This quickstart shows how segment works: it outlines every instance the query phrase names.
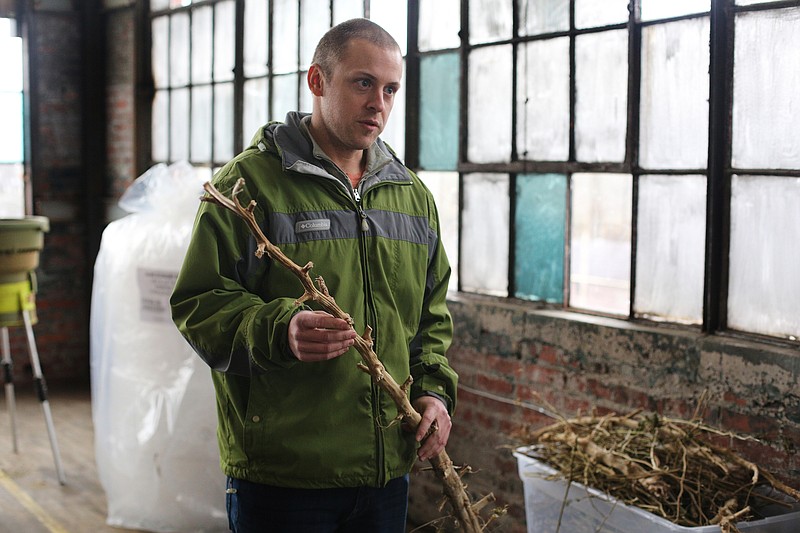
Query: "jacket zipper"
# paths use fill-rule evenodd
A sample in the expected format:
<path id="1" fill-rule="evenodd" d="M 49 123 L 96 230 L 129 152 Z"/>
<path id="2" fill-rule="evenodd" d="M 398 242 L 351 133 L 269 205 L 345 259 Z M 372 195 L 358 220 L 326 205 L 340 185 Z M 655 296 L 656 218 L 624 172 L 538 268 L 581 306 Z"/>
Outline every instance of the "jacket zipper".
<path id="1" fill-rule="evenodd" d="M 361 225 L 362 235 L 360 240 L 362 253 L 362 269 L 367 296 L 368 324 L 378 324 L 371 298 L 372 292 L 370 283 L 367 246 L 365 237 L 369 229 L 366 213 L 363 208 L 363 203 L 361 195 L 358 189 L 354 187 L 352 190 L 358 214 L 361 219 Z M 380 408 L 380 389 L 371 379 L 371 390 L 373 418 L 375 422 L 377 477 L 377 485 L 381 487 L 385 485 L 385 469 L 384 438 L 383 434 Z M 372 348 L 377 354 L 377 341 Z"/>

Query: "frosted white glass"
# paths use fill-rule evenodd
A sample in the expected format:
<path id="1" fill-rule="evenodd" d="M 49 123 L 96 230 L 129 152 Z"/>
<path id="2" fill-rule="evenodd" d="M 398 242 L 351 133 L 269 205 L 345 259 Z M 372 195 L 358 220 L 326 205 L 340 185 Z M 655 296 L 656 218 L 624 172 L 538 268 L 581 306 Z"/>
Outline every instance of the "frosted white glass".
<path id="1" fill-rule="evenodd" d="M 575 23 L 577 28 L 582 28 L 597 27 L 614 24 L 618 24 L 627 22 L 629 17 L 628 6 L 629 0 L 575 0 Z"/>
<path id="2" fill-rule="evenodd" d="M 471 0 L 469 4 L 469 42 L 473 44 L 503 40 L 512 38 L 512 25 L 513 19 L 512 0 Z"/>
<path id="3" fill-rule="evenodd" d="M 168 45 L 169 31 L 169 17 L 158 17 L 153 19 L 152 23 L 151 67 L 155 88 L 166 88 L 169 84 L 169 49 Z"/>
<path id="4" fill-rule="evenodd" d="M 298 71 L 298 52 L 299 48 L 298 37 L 298 29 L 299 19 L 298 2 L 294 0 L 273 0 L 273 70 L 276 74 Z"/>
<path id="5" fill-rule="evenodd" d="M 208 83 L 212 81 L 212 65 L 213 43 L 211 39 L 213 23 L 213 10 L 211 6 L 206 6 L 198 8 L 192 12 L 192 26 L 191 30 L 192 36 L 191 56 L 192 60 L 191 77 L 194 84 L 204 83 Z"/>
<path id="6" fill-rule="evenodd" d="M 234 154 L 233 130 L 234 105 L 233 98 L 234 92 L 233 87 L 233 83 L 222 83 L 214 86 L 214 127 L 213 131 L 214 145 L 214 161 L 225 162 L 232 158 Z"/>
<path id="7" fill-rule="evenodd" d="M 243 65 L 245 77 L 253 77 L 267 74 L 267 68 L 269 47 L 268 38 L 269 19 L 268 0 L 245 0 L 244 14 L 244 40 Z"/>
<path id="8" fill-rule="evenodd" d="M 407 54 L 407 2 L 399 2 L 395 0 L 370 0 L 370 19 L 382 27 L 393 36 L 400 48 L 403 56 Z"/>
<path id="9" fill-rule="evenodd" d="M 642 61 L 640 121 L 640 166 L 650 169 L 673 168 L 685 169 L 706 167 L 708 158 L 708 131 L 709 59 L 710 26 L 708 17 L 643 27 L 642 32 Z"/>
<path id="10" fill-rule="evenodd" d="M 459 208 L 459 174 L 455 172 L 438 172 L 422 171 L 417 174 L 434 196 L 438 212 L 442 242 L 446 252 L 451 268 L 449 287 L 450 291 L 456 291 L 458 287 L 458 263 L 459 259 L 458 238 Z"/>
<path id="11" fill-rule="evenodd" d="M 170 16 L 170 29 L 169 44 L 170 54 L 169 73 L 170 84 L 172 87 L 183 86 L 189 83 L 190 61 L 190 34 L 189 17 L 188 13 L 179 13 Z"/>
<path id="12" fill-rule="evenodd" d="M 244 105 L 243 128 L 243 141 L 246 147 L 259 128 L 267 123 L 270 119 L 268 111 L 268 85 L 266 77 L 252 80 L 247 80 L 244 84 Z"/>
<path id="13" fill-rule="evenodd" d="M 735 0 L 735 4 L 738 5 L 750 5 L 763 3 L 773 1 L 775 0 Z"/>
<path id="14" fill-rule="evenodd" d="M 669 176 L 644 175 L 639 178 L 636 253 L 636 278 L 634 310 L 637 315 L 683 323 L 698 324 L 702 322 L 705 253 L 706 191 L 706 177 L 702 175 Z"/>
<path id="15" fill-rule="evenodd" d="M 301 3 L 300 32 L 300 42 L 301 68 L 309 68 L 317 43 L 330 27 L 331 14 L 330 13 L 330 0 L 305 0 Z"/>
<path id="16" fill-rule="evenodd" d="M 419 0 L 419 24 L 418 47 L 420 51 L 439 50 L 460 47 L 460 0 Z"/>
<path id="17" fill-rule="evenodd" d="M 151 133 L 152 145 L 151 150 L 153 162 L 168 162 L 169 158 L 169 91 L 165 90 L 156 90 L 154 97 L 152 107 Z"/>
<path id="18" fill-rule="evenodd" d="M 732 180 L 730 255 L 728 306 L 728 328 L 780 337 L 800 338 L 800 283 L 797 254 L 800 243 L 800 178 L 765 176 L 735 176 Z"/>
<path id="19" fill-rule="evenodd" d="M 519 158 L 527 160 L 567 160 L 569 153 L 570 115 L 569 98 L 569 37 L 528 42 L 521 45 L 518 53 L 517 128 L 516 141 Z"/>
<path id="20" fill-rule="evenodd" d="M 737 15 L 735 29 L 732 137 L 732 167 L 745 168 L 772 168 L 785 169 L 800 168 L 800 137 L 797 133 L 800 120 L 800 100 L 798 96 L 800 80 L 800 7 L 768 11 L 746 12 Z"/>
<path id="21" fill-rule="evenodd" d="M 213 127 L 212 123 L 213 95 L 211 86 L 200 86 L 192 88 L 191 115 L 191 132 L 190 161 L 195 162 L 210 162 L 212 159 L 212 135 Z"/>
<path id="22" fill-rule="evenodd" d="M 150 10 L 155 11 L 165 9 L 169 7 L 170 0 L 150 0 Z"/>
<path id="23" fill-rule="evenodd" d="M 576 158 L 583 162 L 622 162 L 625 157 L 625 147 L 627 116 L 628 35 L 626 30 L 615 30 L 576 36 L 576 85 L 575 130 Z"/>
<path id="24" fill-rule="evenodd" d="M 632 176 L 625 174 L 600 174 L 578 173 L 571 176 L 570 273 L 570 286 L 569 303 L 571 307 L 627 316 L 629 314 L 632 204 Z"/>
<path id="25" fill-rule="evenodd" d="M 710 11 L 711 0 L 641 0 L 641 15 L 640 20 L 646 21 L 674 17 L 690 14 L 708 12 Z"/>
<path id="26" fill-rule="evenodd" d="M 297 110 L 298 104 L 298 76 L 294 74 L 278 76 L 273 78 L 273 98 L 271 120 L 283 121 L 289 111 L 293 111 Z"/>
<path id="27" fill-rule="evenodd" d="M 214 77 L 215 81 L 229 81 L 234 79 L 235 53 L 235 4 L 234 0 L 226 0 L 215 5 L 214 38 Z"/>
<path id="28" fill-rule="evenodd" d="M 25 214 L 24 185 L 23 176 L 23 166 L 20 162 L 15 164 L 0 164 L 0 218 L 22 218 Z"/>
<path id="29" fill-rule="evenodd" d="M 333 15 L 334 25 L 353 18 L 359 18 L 364 17 L 364 4 L 363 0 L 334 0 L 333 9 Z"/>
<path id="30" fill-rule="evenodd" d="M 520 35 L 532 35 L 569 30 L 569 0 L 520 0 L 519 19 L 519 29 Z"/>
<path id="31" fill-rule="evenodd" d="M 406 92 L 402 90 L 396 93 L 392 110 L 389 119 L 380 137 L 391 146 L 401 160 L 405 158 L 405 121 L 406 99 Z"/>
<path id="32" fill-rule="evenodd" d="M 299 111 L 310 113 L 313 111 L 313 96 L 308 87 L 307 78 L 307 71 L 303 71 L 299 76 L 300 96 L 300 102 Z"/>
<path id="33" fill-rule="evenodd" d="M 509 162 L 511 157 L 512 89 L 512 49 L 510 44 L 476 49 L 471 52 L 468 59 L 469 64 L 468 131 L 468 161 L 479 163 L 500 162 Z"/>
<path id="34" fill-rule="evenodd" d="M 462 291 L 473 292 L 507 297 L 508 287 L 509 224 L 510 219 L 509 194 L 509 175 L 505 174 L 476 173 L 464 175 L 461 254 L 460 258 Z"/>
<path id="35" fill-rule="evenodd" d="M 0 70 L 3 74 L 0 78 L 0 92 L 22 92 L 23 88 L 22 46 L 22 42 L 21 38 L 11 37 L 0 37 Z"/>
<path id="36" fill-rule="evenodd" d="M 171 97 L 170 110 L 170 161 L 175 162 L 189 159 L 189 144 L 190 140 L 189 131 L 190 105 L 190 93 L 188 88 L 173 89 Z"/>
<path id="37" fill-rule="evenodd" d="M 4 93 L 0 92 L 0 117 L 2 117 L 2 122 L 0 122 L 0 163 L 11 163 L 22 162 L 24 157 L 23 144 L 24 133 L 23 126 L 23 96 L 21 92 Z"/>

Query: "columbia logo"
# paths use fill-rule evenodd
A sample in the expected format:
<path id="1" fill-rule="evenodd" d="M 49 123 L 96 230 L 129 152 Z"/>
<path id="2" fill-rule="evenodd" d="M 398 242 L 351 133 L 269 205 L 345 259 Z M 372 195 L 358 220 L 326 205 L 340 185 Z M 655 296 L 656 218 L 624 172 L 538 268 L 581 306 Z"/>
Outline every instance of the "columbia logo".
<path id="1" fill-rule="evenodd" d="M 296 222 L 295 227 L 295 233 L 301 233 L 313 231 L 321 231 L 330 230 L 331 223 L 329 219 L 315 219 L 313 220 L 305 220 Z"/>

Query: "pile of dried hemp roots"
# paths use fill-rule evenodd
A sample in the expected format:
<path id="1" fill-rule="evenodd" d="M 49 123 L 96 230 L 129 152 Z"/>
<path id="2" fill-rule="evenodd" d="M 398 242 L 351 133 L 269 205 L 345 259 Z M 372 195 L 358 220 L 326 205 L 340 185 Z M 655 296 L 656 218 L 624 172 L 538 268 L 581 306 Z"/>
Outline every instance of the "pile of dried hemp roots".
<path id="1" fill-rule="evenodd" d="M 730 450 L 713 443 L 725 437 L 740 438 L 701 424 L 696 416 L 690 421 L 641 414 L 637 411 L 627 415 L 581 416 L 571 419 L 561 418 L 558 422 L 538 430 L 523 432 L 523 441 L 531 445 L 525 453 L 556 469 L 564 479 L 603 491 L 624 504 L 636 506 L 685 527 L 719 525 L 723 533 L 738 531 L 734 523 L 760 518 L 759 509 L 769 505 L 789 506 L 784 499 L 771 497 L 777 492 L 800 501 L 800 492 L 783 484 L 772 475 L 738 456 Z"/>

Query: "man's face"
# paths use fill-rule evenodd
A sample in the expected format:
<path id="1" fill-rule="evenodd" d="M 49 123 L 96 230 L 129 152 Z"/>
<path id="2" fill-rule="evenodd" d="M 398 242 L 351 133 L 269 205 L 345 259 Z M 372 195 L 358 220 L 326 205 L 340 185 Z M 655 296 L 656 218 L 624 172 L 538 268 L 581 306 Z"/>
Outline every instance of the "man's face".
<path id="1" fill-rule="evenodd" d="M 399 50 L 382 48 L 364 40 L 357 39 L 350 42 L 341 59 L 329 77 L 325 78 L 320 107 L 324 127 L 335 150 L 344 151 L 364 150 L 370 146 L 385 128 L 394 102 L 395 94 L 399 89 L 403 65 Z"/>

